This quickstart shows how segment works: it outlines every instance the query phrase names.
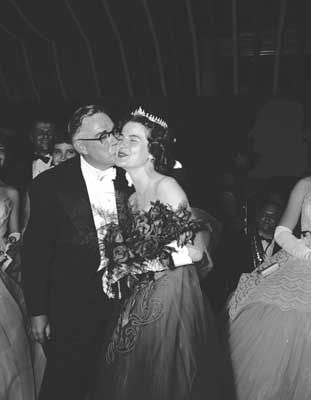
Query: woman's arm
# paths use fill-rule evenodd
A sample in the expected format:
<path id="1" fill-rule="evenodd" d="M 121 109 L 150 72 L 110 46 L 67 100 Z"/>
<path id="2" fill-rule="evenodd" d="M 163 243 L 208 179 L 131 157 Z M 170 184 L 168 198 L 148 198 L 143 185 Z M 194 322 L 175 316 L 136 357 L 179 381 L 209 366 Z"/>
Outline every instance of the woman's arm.
<path id="1" fill-rule="evenodd" d="M 17 190 L 13 188 L 8 188 L 8 196 L 10 199 L 12 203 L 12 208 L 11 213 L 9 218 L 8 229 L 8 233 L 10 234 L 14 233 L 18 233 L 20 228 L 19 223 L 19 203 L 20 205 L 19 198 L 19 194 Z"/>
<path id="2" fill-rule="evenodd" d="M 306 178 L 301 180 L 297 183 L 292 191 L 285 211 L 275 231 L 274 237 L 277 243 L 287 252 L 293 256 L 306 260 L 309 260 L 311 253 L 311 249 L 302 241 L 296 238 L 292 233 L 298 221 L 302 209 L 303 201 L 306 195 L 310 190 L 311 182 L 310 184 L 310 179 Z"/>
<path id="3" fill-rule="evenodd" d="M 290 195 L 285 211 L 282 216 L 280 220 L 279 225 L 284 226 L 292 230 L 296 227 L 301 213 L 302 205 L 305 195 L 310 191 L 311 187 L 311 183 L 309 178 L 305 178 L 298 181 L 294 187 Z"/>
<path id="4" fill-rule="evenodd" d="M 174 178 L 169 177 L 161 180 L 157 189 L 157 197 L 162 203 L 170 205 L 173 209 L 177 209 L 179 206 L 184 205 L 191 211 L 186 193 L 184 191 Z M 197 262 L 201 260 L 205 251 L 204 241 L 201 236 L 197 234 L 193 245 L 189 245 L 185 246 L 187 250 L 188 255 L 193 262 Z"/>

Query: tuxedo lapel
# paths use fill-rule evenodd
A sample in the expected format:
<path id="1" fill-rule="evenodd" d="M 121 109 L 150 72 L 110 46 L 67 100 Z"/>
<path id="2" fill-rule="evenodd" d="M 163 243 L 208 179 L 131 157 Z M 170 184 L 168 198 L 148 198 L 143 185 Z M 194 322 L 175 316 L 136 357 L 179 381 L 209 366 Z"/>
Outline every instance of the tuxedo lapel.
<path id="1" fill-rule="evenodd" d="M 75 157 L 70 166 L 64 171 L 60 189 L 59 192 L 59 198 L 66 212 L 69 216 L 74 226 L 76 227 L 80 241 L 85 244 L 96 244 L 97 251 L 99 257 L 99 252 L 97 240 L 97 235 L 95 226 L 90 202 L 85 182 L 82 173 L 80 165 L 80 157 Z M 68 163 L 72 160 L 68 161 Z"/>
<path id="2" fill-rule="evenodd" d="M 127 180 L 126 180 L 124 171 L 119 168 L 116 168 L 116 177 L 114 180 L 114 185 L 116 200 L 117 213 L 118 217 L 118 221 L 121 226 L 125 223 L 126 223 L 128 208 L 128 198 L 130 194 L 131 190 L 128 185 Z"/>

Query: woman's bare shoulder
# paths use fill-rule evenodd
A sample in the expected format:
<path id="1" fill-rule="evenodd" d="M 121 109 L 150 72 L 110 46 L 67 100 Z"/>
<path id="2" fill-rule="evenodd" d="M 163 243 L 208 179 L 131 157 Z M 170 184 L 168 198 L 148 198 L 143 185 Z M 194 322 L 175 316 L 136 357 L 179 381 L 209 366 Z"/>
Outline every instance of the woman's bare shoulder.
<path id="1" fill-rule="evenodd" d="M 161 202 L 172 205 L 174 207 L 175 207 L 181 204 L 188 204 L 187 195 L 177 181 L 173 177 L 165 176 L 160 179 L 158 184 L 157 191 L 157 196 Z"/>

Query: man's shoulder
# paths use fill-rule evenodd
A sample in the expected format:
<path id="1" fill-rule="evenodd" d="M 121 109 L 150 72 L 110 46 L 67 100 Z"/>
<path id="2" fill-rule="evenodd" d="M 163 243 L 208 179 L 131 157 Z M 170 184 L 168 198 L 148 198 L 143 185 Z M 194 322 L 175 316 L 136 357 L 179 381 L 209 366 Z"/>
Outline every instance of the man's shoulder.
<path id="1" fill-rule="evenodd" d="M 53 167 L 39 174 L 32 182 L 32 186 L 43 186 L 55 183 L 62 181 L 72 174 L 79 171 L 79 160 L 73 159 L 68 160 L 55 167 Z"/>

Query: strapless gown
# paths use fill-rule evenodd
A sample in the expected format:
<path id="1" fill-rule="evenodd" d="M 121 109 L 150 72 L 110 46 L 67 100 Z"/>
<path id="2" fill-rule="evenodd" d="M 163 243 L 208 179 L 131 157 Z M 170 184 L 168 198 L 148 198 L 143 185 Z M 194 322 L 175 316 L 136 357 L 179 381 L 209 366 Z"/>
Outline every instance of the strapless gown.
<path id="1" fill-rule="evenodd" d="M 119 400 L 143 399 L 154 400 L 217 400 L 222 398 L 224 366 L 216 332 L 214 320 L 209 304 L 202 294 L 195 265 L 189 265 L 164 272 L 162 276 L 154 280 L 145 280 L 136 286 L 133 293 L 125 303 L 109 341 L 105 349 L 99 369 L 99 377 L 93 399 L 100 400 L 108 399 Z"/>
<path id="2" fill-rule="evenodd" d="M 270 263 L 278 262 L 281 268 L 264 278 L 255 271 L 251 273 L 242 275 L 237 288 L 228 302 L 227 323 L 227 337 L 233 369 L 238 400 L 311 400 L 311 265 L 288 254 L 283 249 L 271 257 Z M 311 231 L 311 192 L 304 199 L 302 207 L 301 220 L 302 231 Z M 301 237 L 307 246 L 311 246 L 310 232 Z"/>

